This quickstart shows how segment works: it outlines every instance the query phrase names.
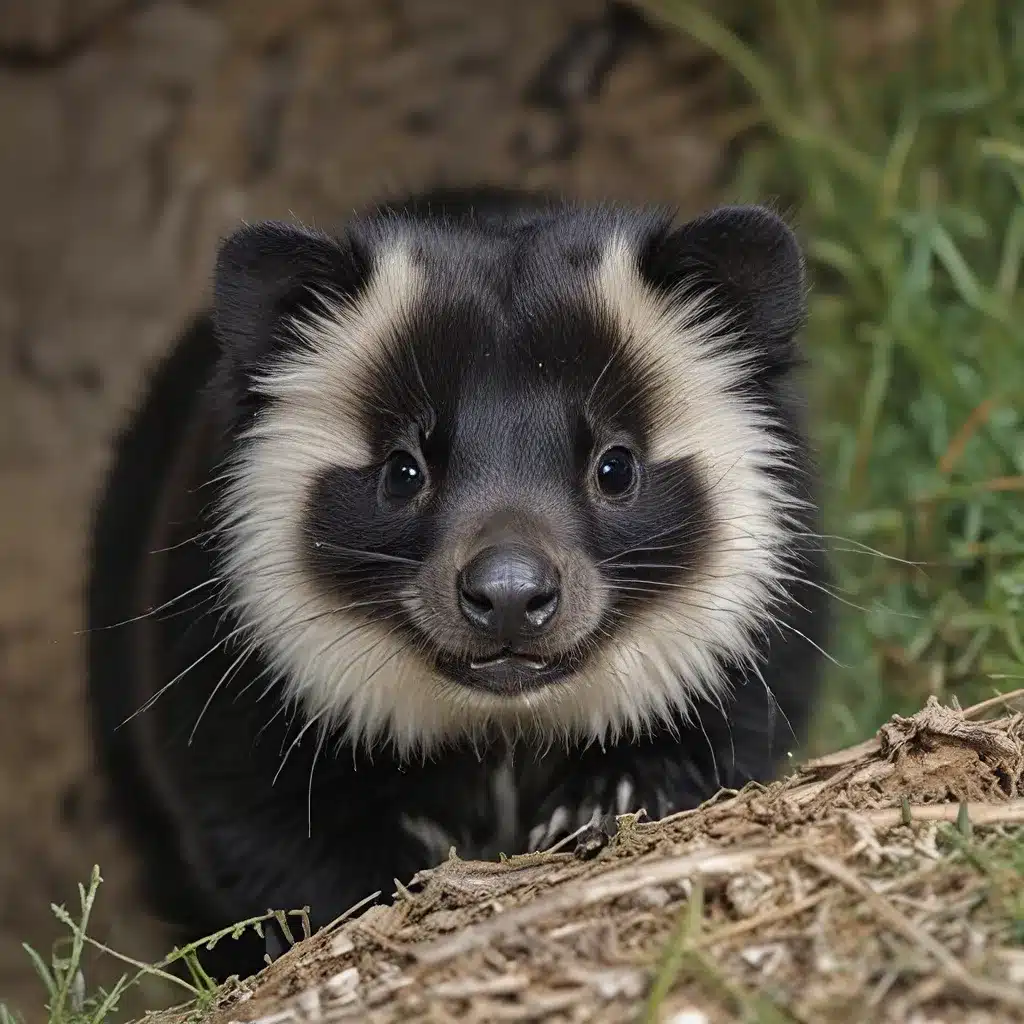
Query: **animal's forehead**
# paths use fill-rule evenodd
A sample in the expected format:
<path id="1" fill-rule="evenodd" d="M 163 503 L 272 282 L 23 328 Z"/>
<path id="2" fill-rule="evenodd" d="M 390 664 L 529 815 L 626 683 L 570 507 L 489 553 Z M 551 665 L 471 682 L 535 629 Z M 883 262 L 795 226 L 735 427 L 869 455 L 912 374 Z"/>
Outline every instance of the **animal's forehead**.
<path id="1" fill-rule="evenodd" d="M 564 281 L 558 291 L 525 285 L 519 295 L 499 296 L 460 280 L 447 288 L 427 287 L 394 332 L 387 359 L 377 364 L 376 387 L 389 396 L 386 404 L 392 408 L 418 393 L 428 400 L 434 414 L 467 441 L 470 434 L 497 431 L 513 438 L 546 431 L 564 431 L 576 418 L 598 410 L 593 388 L 603 376 L 608 387 L 628 388 L 630 357 L 619 327 L 582 286 L 572 289 Z"/>
<path id="2" fill-rule="evenodd" d="M 639 249 L 645 240 L 666 229 L 671 219 L 667 212 L 655 208 L 639 210 L 610 204 L 580 208 L 569 204 L 528 211 L 504 219 L 421 219 L 409 216 L 384 218 L 364 225 L 364 242 L 370 250 L 389 249 L 398 243 L 432 280 L 439 282 L 474 279 L 492 286 L 496 292 L 514 300 L 523 296 L 514 287 L 524 281 L 533 286 L 529 296 L 547 288 L 557 293 L 564 285 L 594 272 L 608 247 L 624 240 L 633 250 Z"/>
<path id="3" fill-rule="evenodd" d="M 417 350 L 428 364 L 441 368 L 448 377 L 471 378 L 510 374 L 509 385 L 540 385 L 560 378 L 575 385 L 601 370 L 624 339 L 602 293 L 601 265 L 611 247 L 622 244 L 636 252 L 638 225 L 565 216 L 496 234 L 471 225 L 405 226 L 401 243 L 410 271 L 422 284 L 393 331 L 393 342 Z"/>
<path id="4" fill-rule="evenodd" d="M 371 281 L 366 306 L 395 313 L 370 319 L 376 326 L 376 344 L 351 350 L 360 384 L 366 386 L 364 421 L 371 432 L 380 426 L 380 410 L 389 409 L 398 418 L 419 417 L 425 406 L 450 438 L 500 430 L 509 436 L 574 431 L 578 418 L 613 419 L 631 431 L 643 431 L 649 419 L 649 360 L 626 335 L 615 301 L 609 301 L 608 258 L 620 260 L 624 277 L 635 275 L 638 247 L 657 224 L 650 220 L 630 221 L 612 213 L 606 216 L 554 215 L 487 230 L 474 224 L 394 222 L 376 240 L 376 251 L 388 254 L 387 273 Z M 405 296 L 400 303 L 391 300 L 391 292 Z"/>

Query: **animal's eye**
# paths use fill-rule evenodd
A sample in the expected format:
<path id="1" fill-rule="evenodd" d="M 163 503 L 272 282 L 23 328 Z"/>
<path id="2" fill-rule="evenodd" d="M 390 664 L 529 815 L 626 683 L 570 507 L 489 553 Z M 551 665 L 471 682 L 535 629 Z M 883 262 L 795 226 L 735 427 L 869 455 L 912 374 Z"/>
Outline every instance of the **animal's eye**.
<path id="1" fill-rule="evenodd" d="M 383 471 L 383 483 L 385 492 L 389 498 L 400 500 L 408 500 L 416 496 L 425 484 L 425 475 L 415 457 L 406 451 L 396 451 L 388 458 Z"/>
<path id="2" fill-rule="evenodd" d="M 597 484 L 600 491 L 605 497 L 616 498 L 623 497 L 631 492 L 635 486 L 638 476 L 636 463 L 632 453 L 622 447 L 612 447 L 605 451 L 597 461 L 595 471 Z"/>

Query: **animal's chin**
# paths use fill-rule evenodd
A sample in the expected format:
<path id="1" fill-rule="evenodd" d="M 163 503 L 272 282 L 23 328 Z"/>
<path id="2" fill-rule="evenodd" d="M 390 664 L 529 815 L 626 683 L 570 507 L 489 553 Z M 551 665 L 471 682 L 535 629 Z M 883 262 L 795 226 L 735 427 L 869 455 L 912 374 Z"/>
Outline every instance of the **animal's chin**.
<path id="1" fill-rule="evenodd" d="M 483 656 L 467 657 L 443 653 L 437 654 L 436 665 L 439 671 L 452 681 L 472 689 L 483 690 L 498 696 L 513 697 L 531 692 L 565 679 L 579 670 L 584 659 L 579 653 L 565 653 L 540 655 L 527 651 L 502 649 Z"/>

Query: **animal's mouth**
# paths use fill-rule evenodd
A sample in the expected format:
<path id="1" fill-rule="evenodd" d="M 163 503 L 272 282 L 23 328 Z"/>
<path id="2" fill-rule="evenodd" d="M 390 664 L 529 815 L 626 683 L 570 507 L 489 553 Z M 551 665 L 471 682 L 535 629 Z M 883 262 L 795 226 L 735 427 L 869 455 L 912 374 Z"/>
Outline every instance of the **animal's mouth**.
<path id="1" fill-rule="evenodd" d="M 470 661 L 470 669 L 475 670 L 486 670 L 510 663 L 515 667 L 521 667 L 527 670 L 541 671 L 548 666 L 548 660 L 533 654 L 504 649 L 495 653 L 479 658 L 475 658 Z"/>
<path id="2" fill-rule="evenodd" d="M 581 656 L 573 653 L 549 654 L 541 655 L 534 652 L 504 648 L 487 654 L 468 657 L 440 654 L 437 659 L 437 667 L 451 680 L 471 688 L 483 690 L 502 696 L 517 696 L 561 680 L 577 671 L 582 661 Z"/>

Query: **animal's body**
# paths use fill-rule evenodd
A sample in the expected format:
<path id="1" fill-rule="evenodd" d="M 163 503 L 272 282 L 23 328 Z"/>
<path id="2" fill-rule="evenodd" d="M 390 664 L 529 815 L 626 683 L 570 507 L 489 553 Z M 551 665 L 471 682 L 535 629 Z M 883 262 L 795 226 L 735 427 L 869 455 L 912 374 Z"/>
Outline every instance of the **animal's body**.
<path id="1" fill-rule="evenodd" d="M 816 693 L 826 626 L 825 568 L 818 531 L 814 465 L 804 434 L 795 337 L 805 316 L 803 263 L 793 235 L 775 215 L 757 208 L 725 209 L 678 227 L 661 211 L 581 206 L 500 191 L 439 193 L 358 216 L 335 237 L 275 223 L 245 227 L 225 242 L 218 257 L 213 308 L 182 336 L 120 441 L 96 521 L 89 597 L 90 699 L 99 750 L 161 910 L 193 938 L 265 910 L 310 907 L 314 927 L 448 854 L 487 858 L 548 844 L 598 812 L 644 809 L 653 817 L 695 805 L 721 788 L 771 778 L 804 729 Z M 261 943 L 222 944 L 210 965 L 221 973 L 259 968 Z"/>

